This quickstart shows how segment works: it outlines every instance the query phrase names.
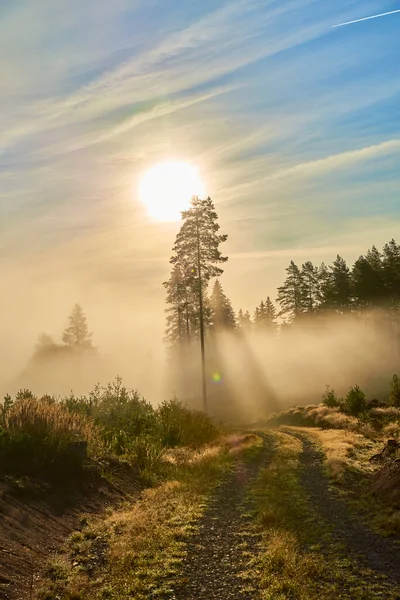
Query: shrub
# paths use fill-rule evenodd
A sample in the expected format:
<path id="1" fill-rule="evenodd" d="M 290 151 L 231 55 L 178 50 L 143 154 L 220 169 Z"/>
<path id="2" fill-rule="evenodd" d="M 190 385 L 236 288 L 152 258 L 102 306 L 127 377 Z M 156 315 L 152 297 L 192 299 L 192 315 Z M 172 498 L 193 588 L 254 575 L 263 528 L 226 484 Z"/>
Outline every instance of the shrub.
<path id="1" fill-rule="evenodd" d="M 341 404 L 335 393 L 333 389 L 331 389 L 329 385 L 326 386 L 326 390 L 324 393 L 322 397 L 322 403 L 326 406 L 330 408 L 338 407 Z"/>
<path id="2" fill-rule="evenodd" d="M 16 401 L 6 413 L 0 436 L 0 454 L 2 470 L 6 472 L 15 472 L 27 474 L 35 472 L 49 472 L 62 471 L 81 467 L 86 453 L 77 452 L 77 441 L 87 445 L 89 441 L 93 449 L 96 445 L 96 432 L 91 424 L 83 422 L 78 416 L 68 413 L 61 405 L 31 398 L 23 398 Z"/>
<path id="3" fill-rule="evenodd" d="M 389 397 L 389 401 L 392 406 L 396 407 L 400 407 L 400 381 L 399 377 L 395 374 L 392 378 L 391 383 L 391 389 Z"/>
<path id="4" fill-rule="evenodd" d="M 344 411 L 353 416 L 357 416 L 366 410 L 366 398 L 364 392 L 357 386 L 351 387 L 344 401 Z"/>
<path id="5" fill-rule="evenodd" d="M 129 453 L 130 446 L 137 437 L 149 435 L 159 436 L 159 426 L 155 412 L 151 404 L 141 397 L 137 391 L 131 390 L 122 385 L 122 379 L 117 377 L 115 381 L 104 386 L 97 385 L 88 397 L 75 398 L 72 394 L 61 402 L 69 412 L 73 414 L 88 416 L 92 418 L 95 424 L 99 426 L 104 443 L 110 451 L 118 455 Z"/>
<path id="6" fill-rule="evenodd" d="M 181 446 L 191 446 L 196 447 L 214 440 L 219 435 L 219 431 L 209 416 L 201 412 L 191 410 L 184 406 L 176 398 L 171 400 L 163 402 L 157 410 L 157 416 L 159 420 L 162 443 L 166 446 L 170 447 Z"/>

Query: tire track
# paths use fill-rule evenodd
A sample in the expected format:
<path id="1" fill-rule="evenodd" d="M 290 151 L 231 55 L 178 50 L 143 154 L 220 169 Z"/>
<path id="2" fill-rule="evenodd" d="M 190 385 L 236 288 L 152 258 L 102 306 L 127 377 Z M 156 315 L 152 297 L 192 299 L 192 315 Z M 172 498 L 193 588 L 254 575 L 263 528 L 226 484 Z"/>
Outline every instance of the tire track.
<path id="1" fill-rule="evenodd" d="M 256 458 L 248 462 L 241 459 L 238 460 L 232 473 L 228 475 L 216 491 L 209 506 L 200 521 L 198 532 L 187 545 L 187 554 L 183 562 L 179 585 L 175 588 L 170 600 L 251 600 L 257 598 L 257 591 L 248 586 L 242 576 L 246 570 L 252 557 L 258 553 L 259 536 L 252 532 L 251 517 L 247 514 L 252 505 L 247 496 L 250 487 L 254 482 L 261 467 L 266 465 L 271 459 L 273 451 L 273 437 L 267 434 L 256 432 L 263 441 L 263 446 Z"/>
<path id="2" fill-rule="evenodd" d="M 350 510 L 348 506 L 330 486 L 330 482 L 324 471 L 323 461 L 324 457 L 322 453 L 316 449 L 312 441 L 306 434 L 287 430 L 283 430 L 285 434 L 293 436 L 302 442 L 303 450 L 300 456 L 300 481 L 317 512 L 332 528 L 332 540 L 344 545 L 348 553 L 354 557 L 360 565 L 386 577 L 400 585 L 400 547 L 392 540 L 381 536 L 370 529 Z"/>

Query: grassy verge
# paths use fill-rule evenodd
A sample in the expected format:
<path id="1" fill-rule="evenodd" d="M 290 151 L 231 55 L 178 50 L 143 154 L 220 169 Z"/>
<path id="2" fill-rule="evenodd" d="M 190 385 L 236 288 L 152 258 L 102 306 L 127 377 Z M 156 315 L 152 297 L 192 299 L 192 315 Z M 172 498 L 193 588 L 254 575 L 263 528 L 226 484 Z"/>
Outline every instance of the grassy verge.
<path id="1" fill-rule="evenodd" d="M 369 526 L 382 535 L 389 536 L 400 534 L 400 518 L 398 506 L 385 502 L 372 492 L 371 481 L 381 468 L 381 463 L 370 460 L 383 449 L 383 441 L 372 440 L 360 434 L 346 430 L 327 430 L 304 428 L 297 427 L 296 430 L 303 432 L 315 439 L 324 454 L 327 473 L 344 498 L 365 520 Z"/>
<path id="2" fill-rule="evenodd" d="M 341 549 L 330 540 L 330 528 L 319 519 L 299 482 L 298 473 L 299 455 L 301 451 L 301 442 L 283 433 L 274 433 L 276 444 L 274 457 L 268 468 L 262 470 L 252 493 L 255 506 L 259 532 L 262 534 L 261 551 L 252 566 L 253 577 L 258 577 L 260 594 L 263 600 L 316 600 L 322 598 L 326 599 L 367 600 L 382 598 L 389 600 L 398 598 L 399 590 L 394 590 L 390 584 L 368 571 L 361 571 L 359 565 L 343 553 Z"/>
<path id="3" fill-rule="evenodd" d="M 70 537 L 65 552 L 52 560 L 47 570 L 46 579 L 37 597 L 41 600 L 98 600 L 102 599 L 119 600 L 132 599 L 141 600 L 168 597 L 185 553 L 185 542 L 194 532 L 212 491 L 233 463 L 235 453 L 247 450 L 257 439 L 250 436 L 228 438 L 221 442 L 198 450 L 180 449 L 171 451 L 164 457 L 163 476 L 167 481 L 155 488 L 144 491 L 137 502 L 128 504 L 112 511 L 103 518 L 92 519 Z"/>

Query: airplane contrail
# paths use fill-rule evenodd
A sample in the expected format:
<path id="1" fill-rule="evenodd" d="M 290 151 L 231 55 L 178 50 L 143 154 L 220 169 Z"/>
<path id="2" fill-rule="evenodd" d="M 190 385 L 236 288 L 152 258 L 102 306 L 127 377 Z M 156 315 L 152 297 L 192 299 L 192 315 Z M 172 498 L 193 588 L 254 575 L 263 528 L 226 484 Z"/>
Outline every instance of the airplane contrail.
<path id="1" fill-rule="evenodd" d="M 397 13 L 400 13 L 400 9 L 398 9 L 392 11 L 371 16 L 362 18 L 355 20 L 335 25 L 331 26 L 333 28 L 340 27 L 351 24 L 359 22 L 377 18 L 386 16 Z"/>

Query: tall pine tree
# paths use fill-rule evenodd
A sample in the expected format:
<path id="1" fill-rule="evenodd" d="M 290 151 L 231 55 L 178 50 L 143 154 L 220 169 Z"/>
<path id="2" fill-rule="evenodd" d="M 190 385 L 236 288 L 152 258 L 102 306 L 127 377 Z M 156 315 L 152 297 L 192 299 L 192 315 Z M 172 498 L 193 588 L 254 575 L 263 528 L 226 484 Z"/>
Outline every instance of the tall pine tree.
<path id="1" fill-rule="evenodd" d="M 330 265 L 322 290 L 322 304 L 324 308 L 330 309 L 342 315 L 351 309 L 352 303 L 352 284 L 350 270 L 347 265 L 345 260 L 339 254 L 331 267 Z"/>
<path id="2" fill-rule="evenodd" d="M 291 260 L 289 267 L 286 268 L 287 276 L 283 285 L 278 288 L 278 294 L 277 301 L 280 305 L 281 308 L 280 315 L 287 315 L 290 321 L 296 320 L 301 314 L 305 312 L 304 295 L 304 289 L 302 275 L 298 266 Z"/>
<path id="3" fill-rule="evenodd" d="M 353 265 L 352 274 L 352 287 L 355 306 L 359 309 L 363 309 L 380 305 L 384 294 L 384 282 L 383 273 L 382 256 L 374 245 L 371 250 L 368 251 L 366 256 L 360 256 Z"/>
<path id="4" fill-rule="evenodd" d="M 317 266 L 316 268 L 311 261 L 308 261 L 302 265 L 301 272 L 301 301 L 304 306 L 307 313 L 312 314 L 316 312 L 321 302 L 320 272 Z"/>
<path id="5" fill-rule="evenodd" d="M 218 217 L 211 199 L 201 199 L 194 196 L 191 201 L 191 207 L 187 210 L 182 212 L 183 223 L 176 237 L 170 262 L 174 266 L 178 265 L 185 274 L 186 284 L 190 293 L 190 299 L 194 315 L 198 320 L 201 351 L 203 402 L 204 410 L 207 410 L 206 374 L 205 365 L 205 329 L 207 317 L 209 310 L 206 295 L 208 284 L 211 278 L 220 276 L 224 271 L 218 265 L 229 260 L 220 253 L 220 244 L 226 241 L 227 235 L 218 234 L 219 228 Z"/>

